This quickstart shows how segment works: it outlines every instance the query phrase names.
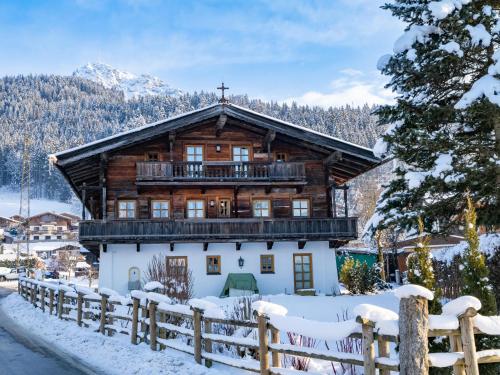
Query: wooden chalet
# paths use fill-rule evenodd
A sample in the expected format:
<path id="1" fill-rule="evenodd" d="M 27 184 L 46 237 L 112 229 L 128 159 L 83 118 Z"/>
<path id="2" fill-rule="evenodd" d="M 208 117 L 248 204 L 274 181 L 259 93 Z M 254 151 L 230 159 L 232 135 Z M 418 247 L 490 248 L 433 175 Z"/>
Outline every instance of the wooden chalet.
<path id="1" fill-rule="evenodd" d="M 242 259 L 244 247 L 260 249 L 254 251 L 256 267 L 254 274 L 263 270 L 259 265 L 258 255 L 273 255 L 279 244 L 291 244 L 290 262 L 311 262 L 306 274 L 298 276 L 291 266 L 286 269 L 293 279 L 287 291 L 313 288 L 312 271 L 314 243 L 326 243 L 326 249 L 337 247 L 357 237 L 357 218 L 349 216 L 347 208 L 341 212 L 337 209 L 336 190 L 343 190 L 342 199 L 347 201 L 348 188 L 346 184 L 349 180 L 379 165 L 380 161 L 369 149 L 224 102 L 109 137 L 52 155 L 51 159 L 84 204 L 79 230 L 79 240 L 88 249 L 101 255 L 100 273 L 107 273 L 104 259 L 109 249 L 113 249 L 113 265 L 123 261 L 124 278 L 130 277 L 129 267 L 136 260 L 126 261 L 128 252 L 133 251 L 139 263 L 138 270 L 144 271 L 145 252 L 164 252 L 171 257 L 186 256 L 185 267 L 193 270 L 195 280 L 203 272 L 194 268 L 206 257 L 206 275 L 212 268 L 225 277 L 223 250 Z M 100 280 L 117 289 L 123 289 L 124 282 L 100 276 Z M 238 258 L 237 266 L 225 268 L 232 272 L 250 271 Z M 274 258 L 264 260 L 276 274 L 277 265 Z M 298 277 L 311 277 L 310 282 L 297 282 Z M 311 258 L 298 260 L 297 255 L 303 253 Z M 329 265 L 332 271 L 336 283 L 335 263 Z M 191 261 L 189 256 L 198 258 Z"/>

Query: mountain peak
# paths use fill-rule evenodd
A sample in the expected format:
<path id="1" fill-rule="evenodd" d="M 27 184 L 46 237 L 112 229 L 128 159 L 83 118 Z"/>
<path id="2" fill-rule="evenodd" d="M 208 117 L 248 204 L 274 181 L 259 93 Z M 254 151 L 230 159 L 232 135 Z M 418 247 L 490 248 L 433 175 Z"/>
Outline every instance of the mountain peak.
<path id="1" fill-rule="evenodd" d="M 116 69 L 109 65 L 102 63 L 88 63 L 72 72 L 74 76 L 91 80 L 101 84 L 107 88 L 114 88 L 123 91 L 126 99 L 135 98 L 148 95 L 155 95 L 178 96 L 182 94 L 181 90 L 172 87 L 157 77 L 147 74 L 136 75 L 132 73 Z"/>

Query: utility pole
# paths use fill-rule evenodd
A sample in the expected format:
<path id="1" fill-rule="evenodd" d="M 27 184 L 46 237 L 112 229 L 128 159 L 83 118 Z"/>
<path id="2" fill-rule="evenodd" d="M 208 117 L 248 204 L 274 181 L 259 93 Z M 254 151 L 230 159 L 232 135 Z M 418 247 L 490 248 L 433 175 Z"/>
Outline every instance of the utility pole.
<path id="1" fill-rule="evenodd" d="M 20 178 L 20 196 L 19 215 L 22 219 L 21 223 L 18 227 L 18 235 L 21 231 L 26 239 L 26 250 L 29 257 L 30 228 L 29 224 L 30 212 L 30 194 L 31 172 L 31 157 L 30 153 L 31 143 L 31 127 L 29 122 L 24 122 L 23 147 Z M 19 267 L 20 259 L 20 244 L 18 240 L 17 246 L 16 263 L 16 267 Z"/>

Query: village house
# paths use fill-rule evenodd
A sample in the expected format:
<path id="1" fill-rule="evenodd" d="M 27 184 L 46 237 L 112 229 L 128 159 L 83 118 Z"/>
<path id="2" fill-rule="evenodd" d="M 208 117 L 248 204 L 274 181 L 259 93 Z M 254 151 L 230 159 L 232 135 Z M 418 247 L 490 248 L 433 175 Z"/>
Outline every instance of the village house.
<path id="1" fill-rule="evenodd" d="M 125 132 L 52 155 L 51 160 L 62 173 L 84 205 L 79 230 L 79 243 L 100 257 L 99 284 L 126 294 L 130 286 L 144 281 L 144 274 L 153 256 L 160 255 L 180 273 L 192 272 L 195 296 L 220 295 L 228 278 L 254 280 L 259 291 L 266 294 L 299 292 L 332 294 L 339 292 L 335 249 L 357 237 L 357 218 L 348 215 L 347 203 L 339 213 L 337 200 L 347 201 L 349 180 L 379 165 L 380 161 L 370 149 L 254 112 L 222 100 L 217 104 Z M 236 293 L 247 287 L 233 284 Z"/>
<path id="2" fill-rule="evenodd" d="M 76 228 L 73 223 L 74 219 L 64 215 L 51 212 L 45 212 L 32 216 L 26 220 L 29 224 L 29 241 L 36 241 L 59 240 L 57 241 L 75 239 L 77 235 Z"/>

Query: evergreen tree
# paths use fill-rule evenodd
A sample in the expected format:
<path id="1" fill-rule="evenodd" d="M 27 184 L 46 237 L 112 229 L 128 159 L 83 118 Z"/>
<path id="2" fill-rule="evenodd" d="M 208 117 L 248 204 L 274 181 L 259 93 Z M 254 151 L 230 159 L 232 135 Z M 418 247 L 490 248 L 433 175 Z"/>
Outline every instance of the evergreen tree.
<path id="1" fill-rule="evenodd" d="M 500 199 L 498 186 L 500 174 L 498 170 L 500 131 L 500 94 L 500 52 L 495 52 L 500 42 L 498 12 L 491 7 L 499 2 L 486 0 L 461 1 L 396 0 L 382 7 L 407 24 L 405 32 L 395 43 L 393 55 L 379 59 L 378 68 L 391 79 L 387 86 L 397 94 L 395 105 L 382 106 L 376 111 L 380 124 L 387 130 L 374 149 L 377 154 L 396 157 L 398 164 L 394 171 L 395 178 L 386 186 L 377 205 L 377 210 L 366 229 L 372 235 L 379 229 L 395 225 L 405 230 L 416 229 L 416 219 L 419 215 L 426 217 L 427 232 L 447 230 L 456 224 L 464 208 L 465 192 L 469 190 L 478 204 L 478 224 L 497 225 Z"/>
<path id="2" fill-rule="evenodd" d="M 463 254 L 463 271 L 462 269 L 464 283 L 463 294 L 468 295 L 472 295 L 476 297 L 481 301 L 482 307 L 480 312 L 484 315 L 496 315 L 497 309 L 495 299 L 489 279 L 489 271 L 485 261 L 485 256 L 479 251 L 479 240 L 476 225 L 476 211 L 471 198 L 467 196 L 467 209 L 465 212 L 465 238 L 468 245 Z"/>

